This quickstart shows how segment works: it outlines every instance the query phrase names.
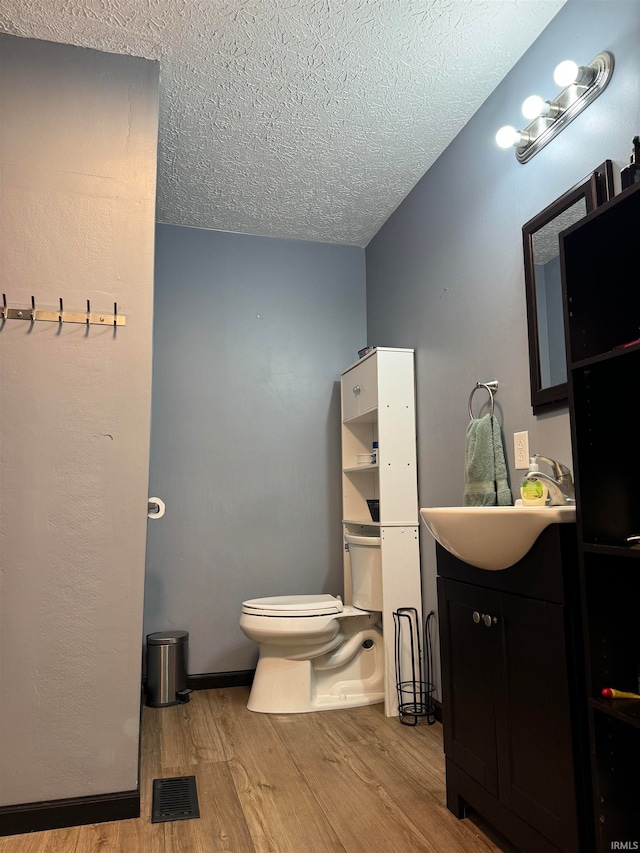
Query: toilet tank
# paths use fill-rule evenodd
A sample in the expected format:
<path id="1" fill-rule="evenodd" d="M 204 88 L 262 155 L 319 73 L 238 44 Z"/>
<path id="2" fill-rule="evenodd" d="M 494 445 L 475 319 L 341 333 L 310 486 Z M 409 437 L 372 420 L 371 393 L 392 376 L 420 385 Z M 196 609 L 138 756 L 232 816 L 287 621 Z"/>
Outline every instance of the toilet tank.
<path id="1" fill-rule="evenodd" d="M 379 536 L 370 536 L 345 533 L 345 540 L 349 547 L 352 589 L 352 601 L 354 606 L 365 610 L 382 611 L 382 579 L 381 540 Z"/>

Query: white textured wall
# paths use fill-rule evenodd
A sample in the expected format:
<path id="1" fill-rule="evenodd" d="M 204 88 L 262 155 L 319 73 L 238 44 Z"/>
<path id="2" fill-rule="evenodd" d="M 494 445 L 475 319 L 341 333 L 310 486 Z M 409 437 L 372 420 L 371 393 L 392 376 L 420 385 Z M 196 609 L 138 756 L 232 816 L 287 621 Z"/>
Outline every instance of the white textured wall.
<path id="1" fill-rule="evenodd" d="M 32 293 L 40 306 L 56 307 L 61 295 L 68 310 L 83 310 L 89 298 L 95 310 L 112 311 L 115 300 L 128 323 L 116 332 L 107 328 L 6 321 L 0 331 L 0 805 L 132 790 L 137 786 L 139 703 L 150 410 L 154 216 L 158 70 L 155 62 L 0 35 L 0 282 L 11 306 L 28 305 Z"/>

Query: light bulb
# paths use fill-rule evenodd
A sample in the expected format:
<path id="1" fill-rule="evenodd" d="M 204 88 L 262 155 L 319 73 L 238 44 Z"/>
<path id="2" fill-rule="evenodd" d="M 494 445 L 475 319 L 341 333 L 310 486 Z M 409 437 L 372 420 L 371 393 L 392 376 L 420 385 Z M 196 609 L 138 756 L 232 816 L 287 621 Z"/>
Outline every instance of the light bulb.
<path id="1" fill-rule="evenodd" d="M 502 148 L 506 149 L 518 144 L 521 138 L 521 133 L 511 126 L 504 126 L 498 130 L 495 137 L 497 145 Z"/>
<path id="2" fill-rule="evenodd" d="M 529 120 L 532 120 L 542 115 L 545 109 L 545 101 L 538 95 L 532 95 L 525 99 L 522 105 L 522 115 Z"/>
<path id="3" fill-rule="evenodd" d="M 554 82 L 559 86 L 565 87 L 574 83 L 579 75 L 579 66 L 573 60 L 565 60 L 556 66 L 554 73 Z"/>

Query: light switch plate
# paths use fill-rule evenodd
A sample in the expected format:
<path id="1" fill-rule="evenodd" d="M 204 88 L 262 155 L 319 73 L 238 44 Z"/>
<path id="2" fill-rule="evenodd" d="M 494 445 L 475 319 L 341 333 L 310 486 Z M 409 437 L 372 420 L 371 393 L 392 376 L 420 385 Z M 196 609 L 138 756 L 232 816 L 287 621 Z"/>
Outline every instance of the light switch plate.
<path id="1" fill-rule="evenodd" d="M 529 469 L 529 448 L 528 431 L 522 431 L 520 432 L 514 433 L 514 447 L 515 469 Z"/>

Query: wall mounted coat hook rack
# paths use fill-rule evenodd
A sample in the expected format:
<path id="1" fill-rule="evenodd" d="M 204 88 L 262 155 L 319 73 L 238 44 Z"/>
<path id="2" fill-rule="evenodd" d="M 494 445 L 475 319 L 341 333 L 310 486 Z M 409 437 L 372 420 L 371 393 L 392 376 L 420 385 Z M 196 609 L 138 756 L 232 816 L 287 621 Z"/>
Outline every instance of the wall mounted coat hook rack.
<path id="1" fill-rule="evenodd" d="M 16 308 L 8 307 L 6 294 L 3 293 L 0 308 L 0 320 L 29 320 L 33 323 L 38 321 L 55 322 L 59 324 L 68 323 L 79 323 L 88 325 L 113 326 L 124 326 L 126 322 L 126 316 L 118 313 L 117 305 L 114 301 L 114 314 L 92 313 L 90 300 L 87 300 L 87 310 L 78 312 L 65 310 L 63 298 L 59 298 L 59 308 L 55 310 L 36 308 L 35 296 L 31 295 L 31 308 Z"/>

